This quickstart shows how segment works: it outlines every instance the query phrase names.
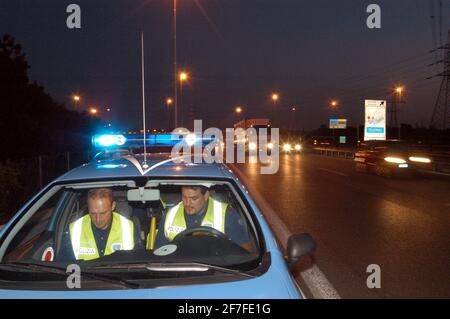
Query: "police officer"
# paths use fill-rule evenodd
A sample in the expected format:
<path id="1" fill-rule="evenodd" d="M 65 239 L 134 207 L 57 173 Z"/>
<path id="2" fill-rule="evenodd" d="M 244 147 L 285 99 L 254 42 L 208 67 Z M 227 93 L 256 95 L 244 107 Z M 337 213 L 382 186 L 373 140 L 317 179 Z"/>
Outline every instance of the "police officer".
<path id="1" fill-rule="evenodd" d="M 229 205 L 218 201 L 210 197 L 210 193 L 208 188 L 204 186 L 182 186 L 182 201 L 170 209 L 163 215 L 158 228 L 155 245 L 157 248 L 161 246 L 169 243 L 180 233 L 186 229 L 202 226 L 214 228 L 219 231 L 226 234 L 229 238 L 249 251 L 252 247 L 249 236 L 241 216 Z"/>
<path id="2" fill-rule="evenodd" d="M 118 250 L 129 250 L 133 249 L 138 241 L 138 236 L 132 221 L 115 212 L 116 204 L 114 199 L 112 190 L 108 188 L 97 188 L 89 190 L 87 196 L 88 214 L 71 223 L 63 236 L 62 246 L 58 258 L 60 260 L 90 260 L 98 258 L 102 256 L 111 254 Z"/>

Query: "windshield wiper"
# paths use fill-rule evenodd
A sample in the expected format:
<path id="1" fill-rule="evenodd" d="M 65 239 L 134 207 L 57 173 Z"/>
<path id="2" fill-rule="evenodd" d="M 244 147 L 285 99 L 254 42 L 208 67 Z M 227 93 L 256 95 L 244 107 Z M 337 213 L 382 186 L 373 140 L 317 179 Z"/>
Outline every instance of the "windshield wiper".
<path id="1" fill-rule="evenodd" d="M 206 272 L 213 270 L 218 272 L 241 276 L 246 277 L 253 278 L 256 276 L 242 271 L 214 265 L 210 264 L 194 262 L 160 262 L 156 263 L 152 263 L 136 263 L 116 264 L 93 266 L 88 268 L 89 270 L 112 269 L 116 269 L 139 270 L 145 269 L 152 272 L 195 272 L 199 273 Z"/>
<path id="2" fill-rule="evenodd" d="M 19 262 L 15 261 L 17 262 L 0 263 L 0 267 L 5 266 L 12 268 L 19 268 L 34 271 L 50 273 L 56 274 L 67 277 L 71 274 L 67 272 L 65 268 L 53 265 L 42 264 L 38 263 L 24 262 Z M 102 274 L 100 275 L 94 273 L 88 272 L 81 270 L 80 275 L 91 279 L 110 283 L 111 284 L 120 285 L 132 289 L 137 289 L 141 285 L 134 283 L 112 276 L 106 276 Z"/>

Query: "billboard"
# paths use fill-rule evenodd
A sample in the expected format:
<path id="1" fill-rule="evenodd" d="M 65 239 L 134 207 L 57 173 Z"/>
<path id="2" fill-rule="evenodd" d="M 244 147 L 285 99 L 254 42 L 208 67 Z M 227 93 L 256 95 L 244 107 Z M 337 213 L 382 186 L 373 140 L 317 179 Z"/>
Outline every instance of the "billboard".
<path id="1" fill-rule="evenodd" d="M 365 100 L 365 119 L 364 140 L 386 140 L 386 100 Z"/>
<path id="2" fill-rule="evenodd" d="M 330 119 L 329 122 L 329 128 L 332 129 L 346 129 L 347 125 L 347 119 Z"/>

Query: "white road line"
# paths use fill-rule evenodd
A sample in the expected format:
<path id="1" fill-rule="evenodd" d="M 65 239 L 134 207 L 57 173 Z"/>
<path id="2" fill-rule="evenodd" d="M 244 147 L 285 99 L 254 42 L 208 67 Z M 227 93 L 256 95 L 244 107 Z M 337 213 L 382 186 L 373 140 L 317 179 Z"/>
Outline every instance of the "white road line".
<path id="1" fill-rule="evenodd" d="M 252 197 L 257 204 L 261 209 L 267 221 L 283 247 L 285 251 L 286 249 L 288 239 L 292 234 L 288 228 L 276 213 L 248 179 L 246 175 L 236 166 L 232 164 L 228 165 L 232 167 L 234 172 L 243 183 L 251 194 Z M 312 267 L 300 273 L 300 276 L 312 294 L 314 298 L 323 299 L 341 299 L 338 293 L 322 271 L 315 264 Z"/>
<path id="2" fill-rule="evenodd" d="M 320 168 L 318 169 L 324 171 L 328 172 L 342 176 L 347 177 L 350 175 L 336 171 L 324 168 Z"/>
<path id="3" fill-rule="evenodd" d="M 309 289 L 314 298 L 323 299 L 342 299 L 337 292 L 320 269 L 315 265 L 306 270 L 301 272 L 300 275 Z"/>

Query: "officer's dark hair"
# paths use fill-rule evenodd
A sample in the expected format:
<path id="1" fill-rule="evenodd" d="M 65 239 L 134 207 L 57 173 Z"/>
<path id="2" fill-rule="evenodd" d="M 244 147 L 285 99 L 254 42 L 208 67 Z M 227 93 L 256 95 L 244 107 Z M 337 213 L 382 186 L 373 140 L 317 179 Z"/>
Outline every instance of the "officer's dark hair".
<path id="1" fill-rule="evenodd" d="M 87 194 L 88 201 L 90 199 L 109 198 L 111 201 L 112 202 L 114 201 L 114 197 L 112 189 L 108 188 L 93 188 L 95 189 L 90 189 Z"/>
<path id="2" fill-rule="evenodd" d="M 194 185 L 187 185 L 183 186 L 183 188 L 187 188 L 195 190 L 195 191 L 200 190 L 202 195 L 206 195 L 205 194 L 208 190 L 209 192 L 209 188 L 205 186 L 199 185 L 200 186 Z"/>

